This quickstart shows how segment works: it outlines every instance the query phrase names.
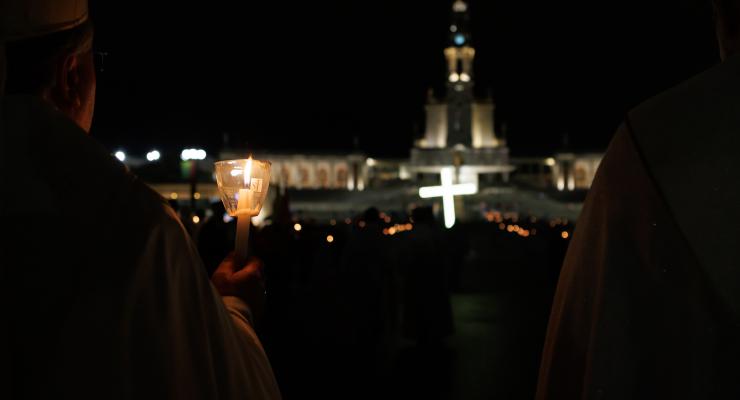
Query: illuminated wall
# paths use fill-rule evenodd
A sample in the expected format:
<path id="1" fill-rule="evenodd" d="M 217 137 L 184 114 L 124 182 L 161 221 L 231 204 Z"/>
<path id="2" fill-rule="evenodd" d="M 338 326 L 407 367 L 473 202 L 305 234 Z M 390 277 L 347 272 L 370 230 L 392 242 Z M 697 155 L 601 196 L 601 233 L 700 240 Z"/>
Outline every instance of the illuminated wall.
<path id="1" fill-rule="evenodd" d="M 442 148 L 446 147 L 447 131 L 448 124 L 447 115 L 447 104 L 431 103 L 426 105 L 426 131 L 424 139 L 420 143 L 419 147 L 426 148 Z"/>
<path id="2" fill-rule="evenodd" d="M 472 144 L 474 148 L 491 147 L 495 147 L 499 145 L 499 141 L 496 139 L 494 131 L 494 111 L 495 105 L 491 102 L 483 102 L 479 103 L 474 103 L 472 110 Z"/>

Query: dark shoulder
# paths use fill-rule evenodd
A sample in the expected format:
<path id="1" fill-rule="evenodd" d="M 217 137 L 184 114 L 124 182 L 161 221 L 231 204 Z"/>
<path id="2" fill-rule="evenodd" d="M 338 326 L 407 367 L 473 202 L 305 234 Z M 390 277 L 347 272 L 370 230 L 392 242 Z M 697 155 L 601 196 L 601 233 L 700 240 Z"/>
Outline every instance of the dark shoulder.
<path id="1" fill-rule="evenodd" d="M 740 59 L 730 59 L 726 63 L 719 64 L 665 91 L 645 101 L 630 111 L 630 118 L 637 122 L 642 122 L 646 119 L 652 119 L 657 116 L 670 115 L 675 118 L 692 118 L 704 112 L 711 111 L 710 107 L 718 102 L 723 102 L 734 96 L 740 86 Z M 676 111 L 687 111 L 686 114 L 676 115 Z"/>
<path id="2" fill-rule="evenodd" d="M 737 183 L 740 179 L 740 165 L 737 161 L 737 150 L 740 146 L 740 55 L 736 55 L 715 67 L 642 104 L 630 113 L 627 122 L 637 152 L 648 173 L 681 229 L 696 248 L 697 253 L 708 258 L 719 255 L 718 247 L 727 252 L 738 247 L 731 245 L 722 246 L 716 238 L 737 238 L 736 232 L 731 232 L 740 220 L 737 207 L 740 202 L 740 192 L 737 188 Z M 726 259 L 737 259 L 737 255 L 728 255 Z M 711 243 L 706 232 L 713 232 Z M 716 265 L 729 265 L 718 261 Z M 707 246 L 699 250 L 700 245 Z"/>
<path id="3" fill-rule="evenodd" d="M 128 193 L 126 207 L 131 209 L 132 213 L 141 215 L 146 219 L 151 221 L 153 225 L 165 225 L 171 228 L 178 229 L 183 228 L 175 212 L 164 198 L 150 187 L 135 176 L 130 174 L 131 181 L 129 195 Z"/>
<path id="4" fill-rule="evenodd" d="M 78 232 L 87 237 L 90 231 L 123 229 L 131 233 L 129 237 L 145 237 L 156 225 L 180 223 L 164 199 L 133 174 L 93 137 L 87 134 L 68 118 L 40 99 L 29 96 L 9 96 L 3 99 L 3 134 L 13 152 L 8 153 L 7 165 L 24 165 L 26 168 L 15 168 L 22 173 L 11 175 L 13 186 L 23 187 L 32 191 L 30 199 L 54 199 L 46 212 L 73 219 Z"/>
<path id="5" fill-rule="evenodd" d="M 629 113 L 627 121 L 634 136 L 635 143 L 650 164 L 662 164 L 679 160 L 688 153 L 701 153 L 707 155 L 730 150 L 727 146 L 738 144 L 737 135 L 728 135 L 728 132 L 736 132 L 740 125 L 740 56 L 736 56 L 644 102 Z"/>

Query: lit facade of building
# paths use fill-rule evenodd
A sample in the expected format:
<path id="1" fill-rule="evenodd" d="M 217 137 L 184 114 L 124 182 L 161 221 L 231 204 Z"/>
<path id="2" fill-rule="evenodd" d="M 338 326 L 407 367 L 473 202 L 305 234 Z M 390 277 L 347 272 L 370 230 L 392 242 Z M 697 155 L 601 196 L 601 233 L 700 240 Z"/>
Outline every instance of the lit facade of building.
<path id="1" fill-rule="evenodd" d="M 447 186 L 474 187 L 469 193 L 454 195 L 454 211 L 462 219 L 478 213 L 481 204 L 515 204 L 519 208 L 538 210 L 542 214 L 577 216 L 577 209 L 560 202 L 590 187 L 603 154 L 581 154 L 559 153 L 552 157 L 510 158 L 506 141 L 496 134 L 494 113 L 495 105 L 491 98 L 477 99 L 474 94 L 474 63 L 476 52 L 469 29 L 470 9 L 463 0 L 456 0 L 452 7 L 452 21 L 449 27 L 449 42 L 443 52 L 447 67 L 445 96 L 439 99 L 430 92 L 426 105 L 426 125 L 423 137 L 416 141 L 407 159 L 374 159 L 357 152 L 338 152 L 308 151 L 290 152 L 265 149 L 226 149 L 213 158 L 197 163 L 202 170 L 196 186 L 181 177 L 178 182 L 158 180 L 154 186 L 164 197 L 186 202 L 191 196 L 202 203 L 219 199 L 217 189 L 210 177 L 213 159 L 240 159 L 251 153 L 255 158 L 272 161 L 271 189 L 260 219 L 271 213 L 271 199 L 281 190 L 291 190 L 291 208 L 308 215 L 330 218 L 344 218 L 361 212 L 371 206 L 392 210 L 422 204 L 433 204 L 440 210 L 440 198 L 420 198 L 419 189 L 439 184 L 452 174 L 452 182 L 447 182 Z M 125 158 L 128 165 L 135 165 L 134 156 Z M 546 200 L 545 192 L 555 200 Z"/>
<path id="2" fill-rule="evenodd" d="M 598 168 L 603 157 L 603 153 L 584 153 L 580 154 L 568 153 L 559 153 L 553 158 L 554 162 L 552 166 L 552 185 L 560 191 L 588 190 L 592 184 Z"/>
<path id="3" fill-rule="evenodd" d="M 356 153 L 350 154 L 282 153 L 266 151 L 256 153 L 255 158 L 270 160 L 272 164 L 271 173 L 271 184 L 285 188 L 303 190 L 364 190 L 368 185 L 368 159 L 365 155 Z M 242 158 L 237 153 L 225 152 L 221 154 L 222 159 Z"/>

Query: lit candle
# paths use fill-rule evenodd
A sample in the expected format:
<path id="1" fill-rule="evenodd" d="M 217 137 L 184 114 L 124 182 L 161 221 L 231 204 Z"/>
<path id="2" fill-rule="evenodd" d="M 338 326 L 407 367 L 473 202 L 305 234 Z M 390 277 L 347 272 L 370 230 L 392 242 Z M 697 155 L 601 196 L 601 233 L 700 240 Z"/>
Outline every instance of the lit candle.
<path id="1" fill-rule="evenodd" d="M 252 159 L 251 155 L 246 161 L 245 167 L 243 171 L 244 187 L 239 189 L 237 208 L 237 227 L 235 249 L 235 261 L 238 265 L 242 265 L 246 262 L 248 255 L 248 242 L 251 219 L 254 207 L 251 185 Z"/>
<path id="2" fill-rule="evenodd" d="M 257 216 L 260 212 L 268 191 L 270 180 L 271 162 L 264 160 L 253 160 L 251 156 L 247 159 L 229 160 L 215 162 L 215 175 L 220 195 L 229 216 L 237 219 L 237 228 L 235 244 L 235 262 L 243 266 L 247 259 L 248 253 L 248 241 L 251 222 L 251 217 Z"/>

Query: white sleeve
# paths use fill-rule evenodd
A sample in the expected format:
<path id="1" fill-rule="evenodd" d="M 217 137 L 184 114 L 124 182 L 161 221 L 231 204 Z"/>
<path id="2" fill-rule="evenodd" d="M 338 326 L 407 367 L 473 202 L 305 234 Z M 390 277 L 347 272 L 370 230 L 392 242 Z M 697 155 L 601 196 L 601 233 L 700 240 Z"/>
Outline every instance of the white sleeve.
<path id="1" fill-rule="evenodd" d="M 260 399 L 280 399 L 280 394 L 269 360 L 257 335 L 253 328 L 253 319 L 252 314 L 247 304 L 238 297 L 228 296 L 222 297 L 223 303 L 231 317 L 231 325 L 246 368 L 246 376 L 257 385 L 252 388 L 252 392 L 258 394 Z"/>
<path id="2" fill-rule="evenodd" d="M 251 314 L 247 306 L 239 298 L 229 297 L 222 299 L 210 282 L 196 250 L 180 223 L 169 215 L 151 232 L 137 268 L 130 325 L 131 337 L 130 341 L 133 387 L 142 387 L 142 393 L 133 393 L 135 397 L 154 393 L 169 398 L 261 399 L 280 399 L 280 393 L 268 359 L 250 322 Z"/>

